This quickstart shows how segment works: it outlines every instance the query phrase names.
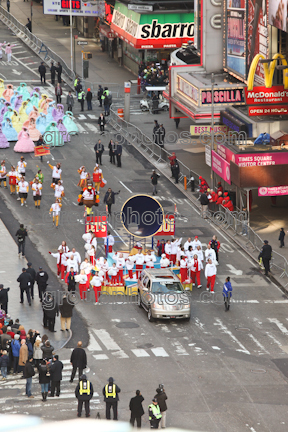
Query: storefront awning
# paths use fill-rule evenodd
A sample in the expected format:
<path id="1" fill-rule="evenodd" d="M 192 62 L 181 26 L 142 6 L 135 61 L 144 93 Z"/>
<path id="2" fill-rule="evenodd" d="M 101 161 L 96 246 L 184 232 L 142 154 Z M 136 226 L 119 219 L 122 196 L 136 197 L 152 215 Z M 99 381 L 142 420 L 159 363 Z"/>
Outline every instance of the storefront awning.
<path id="1" fill-rule="evenodd" d="M 99 30 L 101 34 L 102 34 L 109 39 L 114 39 L 116 36 L 108 25 L 103 24 L 99 26 Z"/>

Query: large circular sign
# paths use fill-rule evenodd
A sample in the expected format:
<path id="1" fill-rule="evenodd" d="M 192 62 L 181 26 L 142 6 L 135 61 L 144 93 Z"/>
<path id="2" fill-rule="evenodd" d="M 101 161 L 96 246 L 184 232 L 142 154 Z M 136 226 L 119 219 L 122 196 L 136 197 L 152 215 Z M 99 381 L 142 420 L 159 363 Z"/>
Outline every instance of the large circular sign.
<path id="1" fill-rule="evenodd" d="M 162 207 L 157 200 L 147 195 L 136 195 L 127 200 L 123 206 L 121 212 L 121 221 L 124 227 L 128 232 L 130 234 L 134 236 L 144 238 L 152 236 L 156 234 L 162 226 L 164 218 L 164 212 Z"/>

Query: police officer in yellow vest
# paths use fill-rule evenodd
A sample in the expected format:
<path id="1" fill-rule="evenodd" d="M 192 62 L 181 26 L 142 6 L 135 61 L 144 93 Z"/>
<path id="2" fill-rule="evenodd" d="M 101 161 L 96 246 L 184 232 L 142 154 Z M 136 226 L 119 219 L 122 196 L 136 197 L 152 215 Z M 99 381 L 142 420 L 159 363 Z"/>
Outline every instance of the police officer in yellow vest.
<path id="1" fill-rule="evenodd" d="M 80 380 L 75 390 L 75 395 L 78 400 L 78 409 L 77 416 L 81 418 L 83 403 L 85 404 L 85 411 L 86 417 L 90 417 L 90 401 L 93 396 L 93 386 L 91 382 L 87 380 L 86 374 L 82 374 L 84 375 L 81 375 Z"/>
<path id="2" fill-rule="evenodd" d="M 108 380 L 108 384 L 106 384 L 103 388 L 103 392 L 104 400 L 106 403 L 106 419 L 109 420 L 111 419 L 111 406 L 113 409 L 113 420 L 118 420 L 118 415 L 117 408 L 119 399 L 118 394 L 121 391 L 119 387 L 115 384 L 114 385 L 114 380 L 111 376 Z"/>
<path id="3" fill-rule="evenodd" d="M 160 421 L 162 417 L 162 415 L 160 411 L 160 406 L 159 408 L 158 402 L 156 398 L 153 398 L 152 401 L 152 405 L 151 403 L 148 407 L 149 418 L 150 424 L 150 428 L 153 429 L 158 429 L 158 426 Z"/>

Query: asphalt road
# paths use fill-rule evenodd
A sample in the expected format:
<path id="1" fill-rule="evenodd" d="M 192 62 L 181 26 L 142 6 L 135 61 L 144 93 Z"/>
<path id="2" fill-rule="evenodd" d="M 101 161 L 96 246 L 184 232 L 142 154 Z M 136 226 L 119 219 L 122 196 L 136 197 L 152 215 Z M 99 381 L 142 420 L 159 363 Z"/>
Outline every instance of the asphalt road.
<path id="1" fill-rule="evenodd" d="M 101 390 L 108 377 L 112 375 L 121 389 L 119 416 L 121 420 L 129 420 L 128 404 L 136 389 L 140 389 L 145 398 L 145 423 L 147 427 L 147 408 L 159 383 L 164 383 L 168 398 L 167 426 L 213 432 L 250 431 L 286 431 L 288 422 L 287 401 L 287 345 L 288 326 L 286 309 L 287 301 L 280 290 L 262 275 L 252 262 L 215 228 L 202 219 L 182 193 L 167 178 L 160 178 L 158 198 L 165 210 L 173 212 L 175 202 L 180 216 L 176 221 L 176 236 L 185 238 L 196 235 L 205 245 L 216 232 L 221 242 L 220 262 L 214 298 L 207 296 L 205 290 L 193 290 L 191 295 L 192 317 L 190 322 L 148 322 L 145 311 L 127 300 L 116 299 L 114 304 L 81 303 L 77 307 L 77 315 L 72 324 L 74 336 L 69 345 L 59 355 L 65 360 L 64 391 L 59 400 L 50 400 L 43 408 L 40 399 L 40 390 L 35 377 L 34 392 L 37 397 L 27 403 L 22 395 L 24 388 L 23 380 L 11 380 L 1 386 L 0 404 L 3 412 L 37 414 L 50 419 L 67 419 L 76 416 L 74 394 L 75 385 L 69 383 L 69 360 L 71 349 L 80 337 L 86 338 L 89 370 L 88 375 L 97 391 L 93 404 L 92 416 L 99 411 L 103 419 L 104 411 Z M 65 196 L 59 230 L 54 228 L 48 214 L 55 197 L 50 187 L 51 171 L 47 164 L 48 156 L 42 164 L 31 155 L 27 155 L 27 178 L 29 182 L 40 165 L 45 176 L 41 210 L 35 210 L 30 191 L 27 208 L 23 208 L 7 190 L 0 189 L 1 217 L 13 236 L 19 221 L 27 226 L 30 240 L 27 250 L 27 259 L 45 260 L 52 273 L 56 271 L 56 261 L 47 253 L 57 249 L 62 240 L 84 255 L 82 236 L 84 229 L 83 209 L 77 205 L 79 175 L 76 170 L 83 164 L 91 173 L 95 160 L 93 146 L 99 137 L 96 119 L 100 111 L 97 107 L 89 118 L 87 111 L 80 115 L 76 106 L 75 114 L 82 133 L 63 147 L 52 150 L 50 162 L 62 162 Z M 119 192 L 113 210 L 117 212 L 128 198 L 135 194 L 152 192 L 150 181 L 152 165 L 133 148 L 123 142 L 122 169 L 110 164 L 107 150 L 109 135 L 102 137 L 105 148 L 102 168 L 108 186 Z M 225 313 L 221 294 L 223 282 L 229 274 L 232 280 L 234 301 L 229 312 Z M 126 250 L 129 238 L 113 217 L 111 222 L 117 250 Z M 1 157 L 6 159 L 7 166 L 18 161 L 20 155 L 14 153 L 13 146 L 1 151 Z M 35 75 L 25 67 L 18 82 Z M 105 212 L 103 201 L 104 191 L 101 191 L 99 212 Z"/>

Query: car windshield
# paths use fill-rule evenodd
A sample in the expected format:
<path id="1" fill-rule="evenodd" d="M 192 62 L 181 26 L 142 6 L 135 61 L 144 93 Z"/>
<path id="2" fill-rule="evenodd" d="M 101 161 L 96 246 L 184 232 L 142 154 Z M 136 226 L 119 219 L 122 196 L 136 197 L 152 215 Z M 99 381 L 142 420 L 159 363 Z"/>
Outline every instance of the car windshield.
<path id="1" fill-rule="evenodd" d="M 173 281 L 159 281 L 157 282 L 153 282 L 152 285 L 151 292 L 154 293 L 160 293 L 179 292 L 183 292 L 183 288 L 180 282 Z"/>

